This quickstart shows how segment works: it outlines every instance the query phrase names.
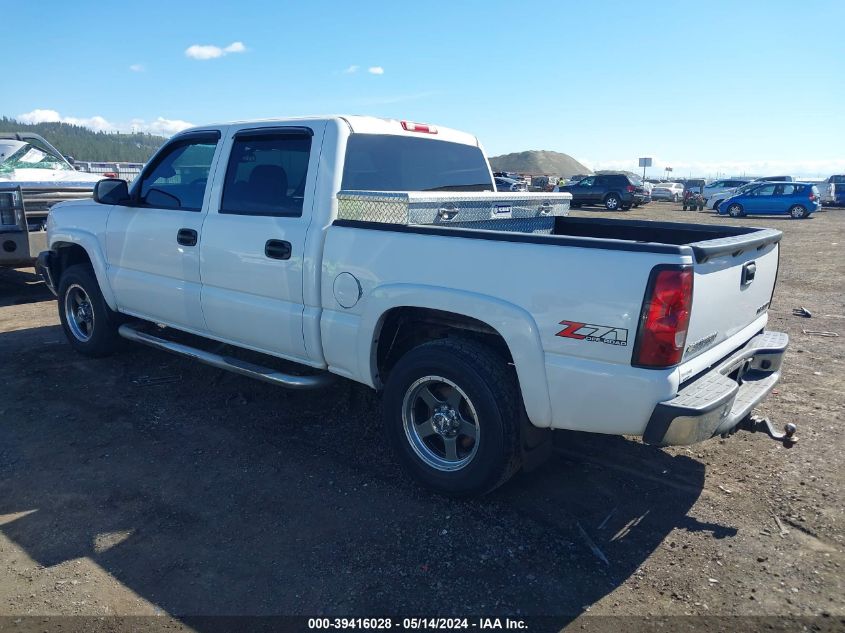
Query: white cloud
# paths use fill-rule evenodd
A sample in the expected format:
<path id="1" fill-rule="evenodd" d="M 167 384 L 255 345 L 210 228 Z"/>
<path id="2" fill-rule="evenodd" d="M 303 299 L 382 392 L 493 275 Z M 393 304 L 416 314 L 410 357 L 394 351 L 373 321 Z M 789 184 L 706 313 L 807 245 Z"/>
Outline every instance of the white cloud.
<path id="1" fill-rule="evenodd" d="M 134 72 L 144 72 L 146 67 L 142 64 L 133 64 L 129 66 L 129 70 L 133 71 Z"/>
<path id="2" fill-rule="evenodd" d="M 188 47 L 185 51 L 185 55 L 190 58 L 198 60 L 207 60 L 222 57 L 228 54 L 242 53 L 246 51 L 245 45 L 240 40 L 223 47 L 212 45 L 203 45 L 195 44 Z"/>
<path id="3" fill-rule="evenodd" d="M 154 121 L 147 122 L 142 119 L 132 119 L 132 128 L 137 131 L 147 132 L 151 134 L 159 135 L 169 137 L 187 128 L 194 127 L 193 123 L 187 121 L 176 119 L 167 119 L 163 117 L 157 117 Z"/>
<path id="4" fill-rule="evenodd" d="M 18 115 L 16 119 L 22 123 L 32 124 L 47 122 L 61 122 L 84 127 L 97 131 L 110 132 L 145 132 L 158 135 L 169 136 L 194 125 L 188 121 L 158 117 L 154 120 L 149 122 L 139 118 L 134 118 L 128 123 L 117 123 L 109 121 L 101 116 L 81 117 L 61 116 L 59 112 L 51 109 L 36 109 L 30 112 Z"/>
<path id="5" fill-rule="evenodd" d="M 359 69 L 359 65 L 351 65 L 343 71 L 346 74 L 352 74 L 356 73 Z"/>
<path id="6" fill-rule="evenodd" d="M 246 51 L 245 45 L 241 41 L 237 41 L 224 48 L 224 53 L 242 53 Z"/>
<path id="7" fill-rule="evenodd" d="M 385 71 L 384 71 L 383 67 L 379 66 L 373 66 L 368 68 L 368 72 L 371 74 L 376 75 L 383 75 Z"/>

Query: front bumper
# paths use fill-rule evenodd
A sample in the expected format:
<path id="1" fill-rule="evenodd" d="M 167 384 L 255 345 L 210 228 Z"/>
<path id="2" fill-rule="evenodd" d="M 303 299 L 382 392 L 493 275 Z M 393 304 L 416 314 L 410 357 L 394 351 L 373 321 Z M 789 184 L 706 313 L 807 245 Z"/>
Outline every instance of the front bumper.
<path id="1" fill-rule="evenodd" d="M 780 378 L 782 360 L 788 345 L 788 335 L 780 332 L 764 331 L 749 340 L 747 344 L 706 372 L 682 387 L 674 399 L 659 403 L 655 408 L 643 435 L 644 442 L 659 446 L 692 444 L 730 431 L 751 413 L 752 409 L 768 395 Z"/>

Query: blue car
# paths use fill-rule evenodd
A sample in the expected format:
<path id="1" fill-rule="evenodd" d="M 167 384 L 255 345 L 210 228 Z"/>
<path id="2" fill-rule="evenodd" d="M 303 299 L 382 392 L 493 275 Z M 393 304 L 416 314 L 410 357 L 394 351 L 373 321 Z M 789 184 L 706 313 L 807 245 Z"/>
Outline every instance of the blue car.
<path id="1" fill-rule="evenodd" d="M 741 217 L 747 215 L 765 214 L 770 215 L 789 215 L 795 219 L 806 218 L 821 207 L 819 192 L 816 186 L 811 183 L 795 182 L 762 182 L 724 200 L 718 207 L 718 214 L 734 217 Z"/>

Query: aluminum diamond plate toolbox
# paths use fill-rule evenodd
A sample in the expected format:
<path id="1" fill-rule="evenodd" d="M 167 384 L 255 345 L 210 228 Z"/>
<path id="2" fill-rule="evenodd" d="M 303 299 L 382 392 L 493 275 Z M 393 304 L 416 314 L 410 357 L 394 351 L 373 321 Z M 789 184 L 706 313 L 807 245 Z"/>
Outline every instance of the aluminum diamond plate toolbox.
<path id="1" fill-rule="evenodd" d="M 338 219 L 409 225 L 436 225 L 495 230 L 526 232 L 550 232 L 555 217 L 568 215 L 572 194 L 564 193 L 487 192 L 390 192 L 368 191 L 339 191 L 338 196 Z"/>

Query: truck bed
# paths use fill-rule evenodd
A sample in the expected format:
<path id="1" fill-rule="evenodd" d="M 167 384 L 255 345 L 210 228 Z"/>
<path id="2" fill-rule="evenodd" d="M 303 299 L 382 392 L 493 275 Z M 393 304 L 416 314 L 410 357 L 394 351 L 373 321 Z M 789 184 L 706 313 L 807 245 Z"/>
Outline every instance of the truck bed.
<path id="1" fill-rule="evenodd" d="M 727 254 L 739 254 L 754 249 L 759 250 L 770 244 L 781 241 L 782 232 L 773 229 L 666 222 L 596 218 L 579 218 L 555 216 L 549 233 L 529 233 L 437 225 L 412 225 L 344 219 L 335 220 L 334 225 L 389 231 L 447 236 L 463 238 L 566 246 L 693 256 L 699 264 L 717 256 Z"/>

